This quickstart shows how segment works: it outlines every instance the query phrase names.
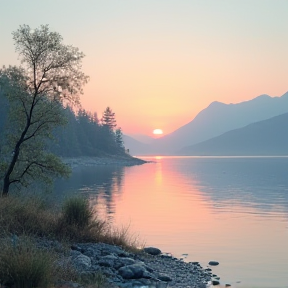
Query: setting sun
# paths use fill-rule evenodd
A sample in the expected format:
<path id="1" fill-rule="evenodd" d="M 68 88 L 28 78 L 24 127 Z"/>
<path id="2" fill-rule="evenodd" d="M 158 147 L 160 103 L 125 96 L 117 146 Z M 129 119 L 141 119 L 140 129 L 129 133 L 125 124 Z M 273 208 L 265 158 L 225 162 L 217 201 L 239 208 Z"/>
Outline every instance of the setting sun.
<path id="1" fill-rule="evenodd" d="M 153 132 L 153 134 L 158 135 L 163 134 L 163 131 L 160 129 L 154 129 Z"/>

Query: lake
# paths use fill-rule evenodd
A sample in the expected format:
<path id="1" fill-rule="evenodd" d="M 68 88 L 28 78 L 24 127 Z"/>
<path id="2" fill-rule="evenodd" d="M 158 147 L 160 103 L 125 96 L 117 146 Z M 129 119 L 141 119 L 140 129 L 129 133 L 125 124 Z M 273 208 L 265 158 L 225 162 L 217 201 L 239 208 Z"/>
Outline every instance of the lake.
<path id="1" fill-rule="evenodd" d="M 288 287 L 288 157 L 157 157 L 139 157 L 154 162 L 138 166 L 127 167 L 111 166 L 79 167 L 73 171 L 72 177 L 68 180 L 60 180 L 55 183 L 55 190 L 62 195 L 76 192 L 88 195 L 101 216 L 111 221 L 118 227 L 129 225 L 129 229 L 144 241 L 146 246 L 154 246 L 186 261 L 199 261 L 203 267 L 207 267 L 210 260 L 220 261 L 220 266 L 212 268 L 213 272 L 219 276 L 221 284 L 231 283 L 233 287 Z"/>

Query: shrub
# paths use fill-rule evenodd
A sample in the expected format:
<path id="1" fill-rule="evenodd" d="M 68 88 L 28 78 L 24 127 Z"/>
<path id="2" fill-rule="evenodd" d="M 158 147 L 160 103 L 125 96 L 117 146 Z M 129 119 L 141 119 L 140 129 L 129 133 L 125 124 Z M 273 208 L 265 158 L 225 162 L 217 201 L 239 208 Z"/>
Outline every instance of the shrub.
<path id="1" fill-rule="evenodd" d="M 42 288 L 49 287 L 53 280 L 53 264 L 55 263 L 56 257 L 53 253 L 36 248 L 31 241 L 21 239 L 13 242 L 8 238 L 1 240 L 0 261 L 0 277 L 2 284 L 10 287 L 21 288 Z"/>
<path id="2" fill-rule="evenodd" d="M 88 226 L 91 222 L 93 216 L 93 212 L 92 209 L 90 209 L 89 205 L 88 200 L 83 198 L 78 197 L 74 197 L 67 200 L 66 200 L 62 207 L 63 217 L 65 224 L 75 226 L 79 228 L 84 228 Z"/>
<path id="3" fill-rule="evenodd" d="M 30 235 L 36 235 L 40 236 L 52 234 L 56 224 L 57 215 L 56 213 L 48 209 L 47 205 L 45 205 L 41 199 L 36 197 L 12 196 L 0 198 L 0 232 L 2 235 L 13 233 L 11 234 L 24 235 L 22 234 Z"/>

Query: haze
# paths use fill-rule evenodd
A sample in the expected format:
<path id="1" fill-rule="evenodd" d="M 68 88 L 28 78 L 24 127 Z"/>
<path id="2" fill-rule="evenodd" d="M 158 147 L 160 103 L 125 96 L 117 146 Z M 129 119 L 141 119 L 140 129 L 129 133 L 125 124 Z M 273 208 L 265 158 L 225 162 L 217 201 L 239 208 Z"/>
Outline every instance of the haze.
<path id="1" fill-rule="evenodd" d="M 117 0 L 49 1 L 41 2 L 33 0 L 0 1 L 1 18 L 0 33 L 1 40 L 0 51 L 0 65 L 19 64 L 14 50 L 11 32 L 16 30 L 22 24 L 28 24 L 33 28 L 43 24 L 49 24 L 51 30 L 59 32 L 67 43 L 80 48 L 86 55 L 83 68 L 84 72 L 90 76 L 90 82 L 85 88 L 81 101 L 84 108 L 92 112 L 97 111 L 100 117 L 107 106 L 111 107 L 116 114 L 117 121 L 125 134 L 138 133 L 152 135 L 152 131 L 157 128 L 162 129 L 167 134 L 192 120 L 196 114 L 215 100 L 227 103 L 235 103 L 251 99 L 261 94 L 267 94 L 278 97 L 287 91 L 288 69 L 287 71 L 288 55 L 287 19 L 288 2 L 283 0 L 274 1 L 260 0 L 217 1 L 169 0 L 131 0 L 121 1 Z"/>

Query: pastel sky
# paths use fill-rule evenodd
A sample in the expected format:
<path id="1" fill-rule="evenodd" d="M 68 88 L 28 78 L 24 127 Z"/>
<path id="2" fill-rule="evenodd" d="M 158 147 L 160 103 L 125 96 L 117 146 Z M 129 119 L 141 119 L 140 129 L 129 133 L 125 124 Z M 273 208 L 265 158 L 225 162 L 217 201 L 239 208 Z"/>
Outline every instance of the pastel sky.
<path id="1" fill-rule="evenodd" d="M 143 134 L 152 135 L 153 129 L 160 128 L 167 134 L 189 122 L 203 109 L 215 100 L 227 103 L 235 103 L 251 99 L 261 94 L 280 96 L 288 90 L 288 0 L 282 0 L 78 0 L 51 0 L 47 1 L 31 0 L 0 0 L 0 66 L 19 64 L 14 48 L 11 33 L 22 24 L 28 24 L 33 29 L 42 24 L 49 24 L 51 30 L 59 32 L 64 37 L 64 42 L 80 48 L 86 55 L 83 64 L 83 71 L 90 76 L 90 81 L 85 87 L 81 101 L 84 108 L 92 112 L 96 111 L 100 118 L 107 105 L 116 113 L 117 124 L 121 126 L 125 134 Z"/>

